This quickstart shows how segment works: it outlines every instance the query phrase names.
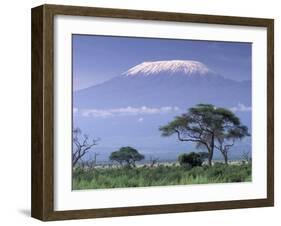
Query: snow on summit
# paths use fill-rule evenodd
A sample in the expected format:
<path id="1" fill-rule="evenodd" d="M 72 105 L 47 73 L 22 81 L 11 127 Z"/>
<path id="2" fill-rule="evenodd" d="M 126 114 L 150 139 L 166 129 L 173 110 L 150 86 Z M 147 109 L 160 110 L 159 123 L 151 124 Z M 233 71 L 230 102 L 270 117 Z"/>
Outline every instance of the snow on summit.
<path id="1" fill-rule="evenodd" d="M 202 75 L 206 74 L 211 71 L 207 66 L 202 63 L 197 61 L 183 60 L 172 60 L 168 61 L 162 61 L 144 62 L 133 67 L 124 73 L 125 76 L 132 76 L 136 75 L 141 74 L 145 76 L 154 75 L 161 73 L 166 73 L 170 74 L 181 73 L 189 75 L 197 74 Z"/>

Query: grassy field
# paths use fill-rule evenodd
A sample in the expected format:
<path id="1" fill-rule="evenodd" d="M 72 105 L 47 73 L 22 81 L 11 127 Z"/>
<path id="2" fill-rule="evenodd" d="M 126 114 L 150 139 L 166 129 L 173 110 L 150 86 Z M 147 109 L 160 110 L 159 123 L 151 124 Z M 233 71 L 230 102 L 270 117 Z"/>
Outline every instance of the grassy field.
<path id="1" fill-rule="evenodd" d="M 226 165 L 218 163 L 211 167 L 208 166 L 196 167 L 189 169 L 179 166 L 168 166 L 162 165 L 157 167 L 151 168 L 135 167 L 137 168 L 102 168 L 86 170 L 79 168 L 74 169 L 73 174 L 73 190 L 88 189 L 117 188 L 126 187 L 140 187 L 153 186 L 176 185 L 198 184 L 217 183 L 240 182 L 246 182 L 251 181 L 251 164 L 235 165 Z"/>

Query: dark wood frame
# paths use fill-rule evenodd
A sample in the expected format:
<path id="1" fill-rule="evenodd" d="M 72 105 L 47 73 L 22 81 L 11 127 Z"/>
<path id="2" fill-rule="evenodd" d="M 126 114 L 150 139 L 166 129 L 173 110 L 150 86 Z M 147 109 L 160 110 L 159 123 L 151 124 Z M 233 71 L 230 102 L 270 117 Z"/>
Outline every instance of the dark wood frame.
<path id="1" fill-rule="evenodd" d="M 274 19 L 268 19 L 206 15 L 160 12 L 128 10 L 120 9 L 98 8 L 54 5 L 43 5 L 32 9 L 32 188 L 31 213 L 32 217 L 45 221 L 54 220 L 76 219 L 135 215 L 169 213 L 195 211 L 227 209 L 274 206 Z M 53 55 L 54 15 L 64 15 L 87 16 L 135 19 L 165 21 L 190 22 L 213 24 L 234 25 L 264 27 L 267 28 L 267 136 L 267 198 L 246 200 L 197 203 L 184 203 L 164 205 L 111 208 L 73 210 L 67 211 L 54 211 L 54 181 L 53 143 L 54 107 L 53 102 L 54 88 L 53 81 L 54 71 Z"/>

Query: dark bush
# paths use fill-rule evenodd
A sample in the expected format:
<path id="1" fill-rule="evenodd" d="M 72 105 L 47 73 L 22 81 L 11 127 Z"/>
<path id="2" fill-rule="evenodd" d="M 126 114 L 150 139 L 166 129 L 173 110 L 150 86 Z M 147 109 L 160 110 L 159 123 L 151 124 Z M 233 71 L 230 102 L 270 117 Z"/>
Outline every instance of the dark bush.
<path id="1" fill-rule="evenodd" d="M 194 152 L 190 152 L 192 153 L 186 154 L 186 153 L 179 155 L 178 160 L 181 166 L 187 167 L 190 166 L 192 168 L 198 166 L 202 166 L 203 160 L 202 162 L 201 155 Z"/>
<path id="2" fill-rule="evenodd" d="M 122 147 L 117 151 L 112 152 L 109 157 L 110 160 L 116 162 L 122 166 L 124 165 L 125 162 L 125 167 L 128 168 L 136 167 L 136 161 L 140 161 L 144 159 L 145 157 L 145 156 L 141 154 L 135 149 L 131 147 L 127 146 L 128 147 Z"/>

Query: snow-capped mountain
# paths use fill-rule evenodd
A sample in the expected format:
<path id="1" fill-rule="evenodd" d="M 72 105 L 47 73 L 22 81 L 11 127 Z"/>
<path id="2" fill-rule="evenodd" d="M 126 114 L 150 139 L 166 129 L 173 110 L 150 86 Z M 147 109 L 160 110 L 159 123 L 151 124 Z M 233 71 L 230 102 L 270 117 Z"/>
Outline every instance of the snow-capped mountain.
<path id="1" fill-rule="evenodd" d="M 172 60 L 170 61 L 162 61 L 148 62 L 144 62 L 140 64 L 133 67 L 124 73 L 125 76 L 134 76 L 141 75 L 145 76 L 158 75 L 166 74 L 171 75 L 178 75 L 178 74 L 191 76 L 195 74 L 200 75 L 205 75 L 212 72 L 211 71 L 206 65 L 205 65 L 200 62 L 196 61 L 184 60 Z"/>
<path id="2" fill-rule="evenodd" d="M 74 107 L 81 108 L 110 108 L 114 107 L 141 106 L 159 107 L 168 106 L 177 106 L 185 109 L 199 103 L 210 103 L 221 106 L 229 107 L 236 106 L 239 102 L 247 106 L 251 106 L 251 81 L 244 81 L 240 82 L 225 78 L 210 69 L 202 63 L 197 61 L 179 60 L 172 60 L 166 61 L 144 62 L 129 69 L 121 75 L 105 82 L 82 90 L 76 91 L 73 96 Z"/>

